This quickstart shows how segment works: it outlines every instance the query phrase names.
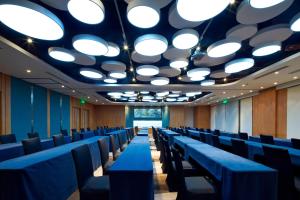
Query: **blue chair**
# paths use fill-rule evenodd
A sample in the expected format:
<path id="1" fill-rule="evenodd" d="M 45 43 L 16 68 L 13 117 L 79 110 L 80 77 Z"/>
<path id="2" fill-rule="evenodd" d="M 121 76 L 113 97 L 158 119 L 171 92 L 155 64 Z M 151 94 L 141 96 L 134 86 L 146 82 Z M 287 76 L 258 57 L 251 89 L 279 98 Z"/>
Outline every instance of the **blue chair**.
<path id="1" fill-rule="evenodd" d="M 6 135 L 0 135 L 0 144 L 15 143 L 16 143 L 16 138 L 15 134 L 8 134 Z"/>
<path id="2" fill-rule="evenodd" d="M 111 150 L 112 148 L 113 158 L 114 162 L 120 155 L 120 152 L 118 151 L 119 147 L 118 143 L 120 142 L 116 141 L 118 138 L 114 138 L 116 137 L 114 135 L 110 135 L 110 143 L 112 146 Z"/>
<path id="3" fill-rule="evenodd" d="M 93 169 L 92 160 L 90 152 L 88 145 L 83 145 L 79 147 L 72 150 L 72 154 L 76 170 L 77 179 L 79 190 L 80 196 L 80 200 L 109 200 L 110 187 L 109 182 L 109 177 L 107 176 L 94 177 L 93 174 Z"/>
<path id="4" fill-rule="evenodd" d="M 238 135 L 240 139 L 244 140 L 248 140 L 249 136 L 248 137 L 248 133 L 243 132 L 239 132 Z"/>
<path id="5" fill-rule="evenodd" d="M 61 134 L 65 136 L 68 136 L 68 131 L 66 129 L 62 129 L 64 130 L 61 130 Z"/>
<path id="6" fill-rule="evenodd" d="M 219 140 L 219 136 L 217 135 L 212 135 L 211 137 L 212 141 L 212 145 L 217 148 L 221 148 L 221 145 Z"/>
<path id="7" fill-rule="evenodd" d="M 261 143 L 274 145 L 274 140 L 273 136 L 269 135 L 260 135 L 260 139 Z"/>
<path id="8" fill-rule="evenodd" d="M 75 142 L 81 140 L 81 138 L 80 133 L 76 132 L 72 133 L 72 142 Z"/>
<path id="9" fill-rule="evenodd" d="M 214 130 L 213 134 L 219 136 L 220 136 L 220 130 L 216 130 L 218 129 Z"/>
<path id="10" fill-rule="evenodd" d="M 104 140 L 98 140 L 99 150 L 100 148 L 101 161 L 103 169 L 103 174 L 107 174 L 108 170 L 114 162 L 109 160 L 109 144 Z"/>
<path id="11" fill-rule="evenodd" d="M 204 143 L 207 143 L 205 134 L 200 132 L 200 141 Z"/>
<path id="12" fill-rule="evenodd" d="M 296 149 L 300 149 L 300 139 L 292 138 L 291 139 L 292 147 Z"/>
<path id="13" fill-rule="evenodd" d="M 41 141 L 40 143 L 40 138 L 38 137 L 33 137 L 35 138 L 31 138 L 22 140 L 22 144 L 24 152 L 25 156 L 26 155 L 38 152 L 42 150 Z"/>
<path id="14" fill-rule="evenodd" d="M 30 138 L 34 138 L 39 137 L 39 134 L 36 132 L 32 133 L 27 133 L 29 139 Z"/>
<path id="15" fill-rule="evenodd" d="M 248 147 L 244 140 L 236 139 L 232 138 L 231 140 L 232 148 L 232 153 L 245 158 L 248 158 Z"/>
<path id="16" fill-rule="evenodd" d="M 54 144 L 54 146 L 60 146 L 65 144 L 65 140 L 63 135 L 61 134 L 56 135 L 52 136 Z"/>
<path id="17" fill-rule="evenodd" d="M 71 133 L 73 134 L 73 133 L 77 132 L 77 129 L 71 129 Z"/>

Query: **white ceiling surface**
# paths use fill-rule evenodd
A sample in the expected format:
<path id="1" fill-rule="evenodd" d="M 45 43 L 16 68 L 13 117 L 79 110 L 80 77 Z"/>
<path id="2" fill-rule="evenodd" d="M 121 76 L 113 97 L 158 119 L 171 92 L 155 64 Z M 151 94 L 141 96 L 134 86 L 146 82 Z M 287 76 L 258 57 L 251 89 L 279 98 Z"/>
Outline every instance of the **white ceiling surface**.
<path id="1" fill-rule="evenodd" d="M 152 104 L 147 102 L 137 103 L 120 103 L 110 102 L 100 95 L 95 92 L 100 91 L 141 91 L 145 90 L 157 92 L 158 91 L 178 91 L 187 92 L 196 91 L 211 92 L 213 93 L 191 103 L 174 102 L 172 103 L 162 103 L 165 104 L 180 104 L 191 105 L 214 104 L 224 98 L 241 98 L 247 96 L 256 94 L 263 87 L 265 89 L 274 86 L 274 82 L 278 83 L 277 88 L 289 82 L 297 84 L 300 84 L 300 80 L 294 80 L 295 75 L 300 78 L 300 52 L 293 55 L 281 61 L 261 70 L 256 72 L 251 75 L 233 83 L 205 87 L 198 85 L 185 83 L 181 84 L 172 84 L 164 86 L 156 86 L 148 84 L 128 84 L 124 85 L 114 84 L 115 85 L 107 84 L 95 85 L 83 83 L 75 80 L 61 72 L 45 62 L 36 57 L 4 38 L 0 36 L 0 72 L 20 78 L 24 79 L 28 81 L 56 91 L 65 94 L 79 98 L 83 97 L 85 98 L 90 97 L 88 101 L 95 104 L 127 104 L 131 105 L 148 104 Z M 31 70 L 31 73 L 26 73 L 27 68 Z M 274 71 L 279 71 L 279 74 L 275 74 Z M 63 88 L 60 86 L 62 85 L 66 86 Z M 75 89 L 75 93 L 71 92 Z"/>

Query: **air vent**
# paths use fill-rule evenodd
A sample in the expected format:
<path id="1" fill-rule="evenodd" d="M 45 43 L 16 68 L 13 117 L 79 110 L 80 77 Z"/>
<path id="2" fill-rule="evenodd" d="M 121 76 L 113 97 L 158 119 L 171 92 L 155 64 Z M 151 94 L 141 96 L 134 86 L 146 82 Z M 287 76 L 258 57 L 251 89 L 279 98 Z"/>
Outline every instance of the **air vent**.
<path id="1" fill-rule="evenodd" d="M 267 76 L 274 73 L 274 72 L 282 70 L 287 68 L 290 66 L 284 66 L 280 68 L 277 68 L 277 69 L 264 74 L 254 78 L 254 80 L 258 80 L 259 79 Z"/>

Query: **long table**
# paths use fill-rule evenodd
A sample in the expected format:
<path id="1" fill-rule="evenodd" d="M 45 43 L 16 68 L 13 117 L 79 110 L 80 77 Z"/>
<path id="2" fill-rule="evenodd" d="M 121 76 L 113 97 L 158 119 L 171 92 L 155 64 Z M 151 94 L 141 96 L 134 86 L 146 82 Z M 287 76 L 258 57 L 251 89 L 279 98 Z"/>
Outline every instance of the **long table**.
<path id="1" fill-rule="evenodd" d="M 174 140 L 174 136 L 180 136 L 180 134 L 176 132 L 166 129 L 160 129 L 163 134 L 167 137 L 170 144 L 171 144 L 175 143 L 173 142 Z"/>
<path id="2" fill-rule="evenodd" d="M 113 200 L 154 200 L 153 172 L 153 168 L 149 142 L 148 141 L 148 137 L 142 136 L 136 136 L 120 156 L 109 169 L 110 185 L 111 196 L 110 199 Z"/>
<path id="3" fill-rule="evenodd" d="M 26 200 L 55 200 L 53 199 L 62 200 L 67 199 L 77 188 L 76 172 L 71 152 L 71 150 L 85 144 L 88 145 L 91 153 L 93 166 L 94 170 L 101 166 L 100 151 L 98 145 L 98 140 L 104 140 L 109 143 L 108 137 L 96 136 L 91 138 L 67 144 L 32 154 L 4 161 L 0 163 L 0 199 L 19 200 L 19 199 Z"/>
<path id="4" fill-rule="evenodd" d="M 146 129 L 144 128 L 140 130 L 139 131 L 137 135 L 138 136 L 148 136 L 148 128 Z"/>

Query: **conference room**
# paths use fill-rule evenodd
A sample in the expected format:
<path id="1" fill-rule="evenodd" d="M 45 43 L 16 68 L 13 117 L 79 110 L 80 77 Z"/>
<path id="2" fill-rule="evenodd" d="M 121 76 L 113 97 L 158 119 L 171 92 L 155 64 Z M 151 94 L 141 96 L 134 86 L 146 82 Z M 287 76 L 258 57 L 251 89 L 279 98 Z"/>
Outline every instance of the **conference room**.
<path id="1" fill-rule="evenodd" d="M 300 0 L 0 0 L 0 200 L 300 200 Z"/>

